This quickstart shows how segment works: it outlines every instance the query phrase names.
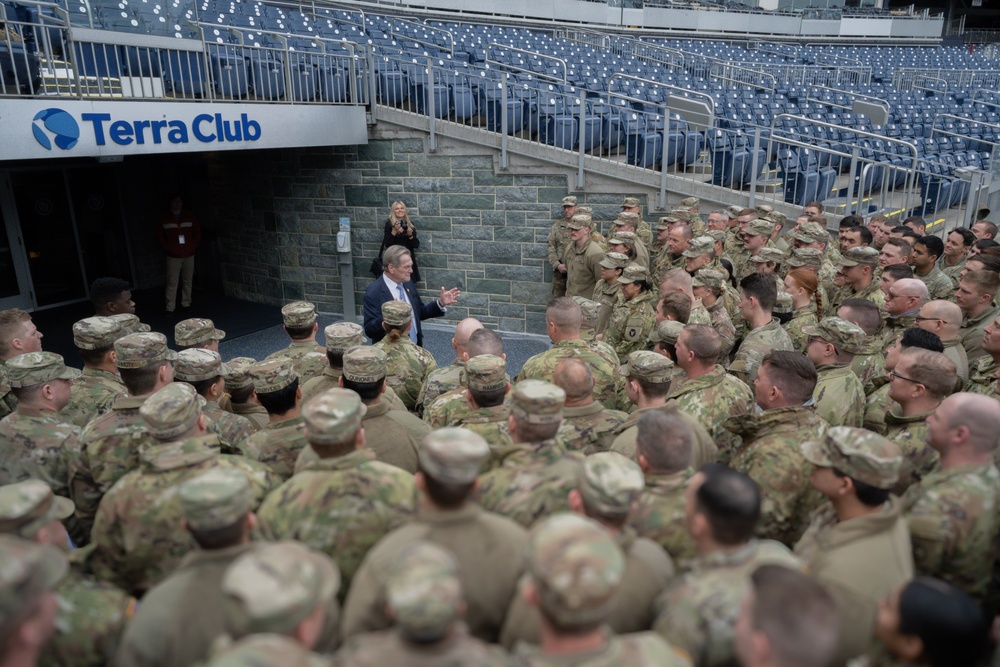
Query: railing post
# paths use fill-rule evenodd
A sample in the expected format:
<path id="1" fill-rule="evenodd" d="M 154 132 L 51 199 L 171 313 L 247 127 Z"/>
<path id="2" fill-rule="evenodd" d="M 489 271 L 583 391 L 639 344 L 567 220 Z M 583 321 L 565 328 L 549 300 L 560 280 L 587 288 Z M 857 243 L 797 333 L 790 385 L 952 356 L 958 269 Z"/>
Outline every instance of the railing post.
<path id="1" fill-rule="evenodd" d="M 761 127 L 755 128 L 755 134 L 753 148 L 753 153 L 751 157 L 751 161 L 752 167 L 751 171 L 750 192 L 750 196 L 748 208 L 754 208 L 757 189 L 758 171 L 756 161 L 758 153 L 761 148 Z"/>
<path id="2" fill-rule="evenodd" d="M 856 213 L 858 203 L 860 203 L 863 185 L 863 173 L 858 173 L 857 169 L 859 157 L 859 147 L 855 144 L 852 148 L 852 157 L 850 169 L 851 179 L 848 194 L 848 209 L 847 214 L 852 215 Z M 856 183 L 857 194 L 854 193 Z M 853 197 L 857 197 L 856 201 Z"/>
<path id="3" fill-rule="evenodd" d="M 432 64 L 432 57 L 427 57 L 427 68 L 428 82 L 425 88 L 425 107 L 428 113 L 429 136 L 428 147 L 429 152 L 433 153 L 437 151 L 436 132 L 436 116 L 434 86 L 434 72 Z"/>
<path id="4" fill-rule="evenodd" d="M 507 131 L 508 125 L 508 86 L 505 80 L 500 80 L 499 87 L 502 93 L 501 98 L 501 142 L 500 169 L 505 170 L 509 167 L 508 150 L 508 135 Z"/>
<path id="5" fill-rule="evenodd" d="M 577 188 L 581 190 L 585 187 L 585 146 L 586 132 L 585 128 L 586 110 L 586 94 L 584 90 L 580 88 L 579 107 L 579 124 L 578 155 Z"/>

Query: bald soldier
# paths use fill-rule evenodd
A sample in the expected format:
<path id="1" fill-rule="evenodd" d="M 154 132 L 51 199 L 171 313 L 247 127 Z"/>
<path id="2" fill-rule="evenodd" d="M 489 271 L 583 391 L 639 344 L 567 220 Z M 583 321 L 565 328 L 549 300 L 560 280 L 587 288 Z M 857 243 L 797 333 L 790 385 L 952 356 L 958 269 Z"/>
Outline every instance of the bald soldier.
<path id="1" fill-rule="evenodd" d="M 922 329 L 938 335 L 944 346 L 944 354 L 955 364 L 958 377 L 965 383 L 969 381 L 969 363 L 967 354 L 959 339 L 959 331 L 962 320 L 962 313 L 960 307 L 952 301 L 938 300 L 928 302 L 921 307 L 915 319 L 915 325 Z"/>
<path id="2" fill-rule="evenodd" d="M 616 410 L 610 410 L 593 397 L 594 379 L 588 365 L 579 359 L 568 357 L 558 362 L 553 373 L 553 383 L 566 393 L 562 422 L 556 438 L 570 450 L 590 454 L 609 450 L 613 441 L 615 431 L 629 417 L 626 413 Z"/>
<path id="3" fill-rule="evenodd" d="M 465 387 L 459 387 L 439 396 L 435 401 L 425 408 L 423 420 L 433 428 L 437 428 L 445 426 L 455 426 L 470 413 L 472 409 L 465 395 Z M 466 362 L 475 357 L 482 355 L 492 355 L 506 360 L 503 340 L 495 331 L 484 328 L 475 331 L 470 335 Z"/>
<path id="4" fill-rule="evenodd" d="M 424 405 L 430 403 L 439 396 L 460 387 L 462 370 L 468 357 L 468 345 L 471 334 L 475 331 L 483 328 L 483 324 L 479 320 L 472 318 L 465 318 L 457 323 L 451 342 L 456 357 L 448 366 L 434 370 L 428 376 L 417 397 L 416 411 L 422 415 Z"/>
<path id="5" fill-rule="evenodd" d="M 569 492 L 569 503 L 573 512 L 594 520 L 614 539 L 625 555 L 624 574 L 612 602 L 612 611 L 604 622 L 616 633 L 644 632 L 651 629 L 653 621 L 653 603 L 675 574 L 674 563 L 655 542 L 638 536 L 628 522 L 645 484 L 642 471 L 636 463 L 614 452 L 600 452 L 587 457 L 582 465 L 576 488 Z M 539 644 L 541 620 L 537 609 L 529 606 L 523 597 L 517 597 L 509 610 L 501 639 L 503 646 L 511 648 L 521 641 Z"/>
<path id="6" fill-rule="evenodd" d="M 83 428 L 93 419 L 109 411 L 115 399 L 125 393 L 126 389 L 118 374 L 114 359 L 114 342 L 126 333 L 113 319 L 101 317 L 91 317 L 76 322 L 73 326 L 73 342 L 84 364 L 83 372 L 75 381 L 71 389 L 69 402 L 59 413 L 62 420 Z"/>
<path id="7" fill-rule="evenodd" d="M 367 409 L 358 394 L 347 389 L 332 388 L 317 396 L 303 407 L 303 413 L 308 449 L 316 458 L 301 462 L 295 475 L 269 495 L 258 510 L 258 528 L 260 536 L 266 539 L 296 539 L 335 559 L 344 581 L 343 590 L 345 594 L 356 571 L 366 553 L 381 537 L 404 522 L 414 508 L 415 490 L 412 475 L 398 468 L 376 460 L 374 453 L 367 448 L 362 419 Z"/>
<path id="8" fill-rule="evenodd" d="M 418 510 L 411 520 L 385 537 L 366 556 L 354 579 L 344 608 L 343 636 L 348 637 L 389 627 L 391 619 L 386 616 L 385 584 L 390 575 L 392 564 L 404 550 L 421 541 L 429 541 L 448 550 L 456 559 L 467 606 L 465 620 L 472 636 L 494 644 L 498 639 L 506 610 L 517 592 L 517 582 L 524 568 L 523 551 L 528 538 L 524 529 L 512 520 L 484 510 L 472 500 L 481 468 L 490 456 L 489 446 L 481 437 L 464 428 L 444 428 L 431 433 L 422 440 L 419 452 L 420 468 L 413 479 L 420 493 Z"/>
<path id="9" fill-rule="evenodd" d="M 263 463 L 283 481 L 293 474 L 296 459 L 306 443 L 303 431 L 303 421 L 301 415 L 301 390 L 292 359 L 283 356 L 257 363 L 250 368 L 256 398 L 267 411 L 269 422 L 267 426 L 236 444 L 238 449 L 246 458 Z"/>

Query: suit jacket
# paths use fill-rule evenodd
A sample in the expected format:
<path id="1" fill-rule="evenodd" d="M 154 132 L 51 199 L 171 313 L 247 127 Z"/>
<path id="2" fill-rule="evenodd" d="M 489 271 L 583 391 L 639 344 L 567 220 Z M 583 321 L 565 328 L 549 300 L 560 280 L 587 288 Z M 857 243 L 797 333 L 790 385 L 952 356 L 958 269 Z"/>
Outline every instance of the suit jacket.
<path id="1" fill-rule="evenodd" d="M 395 300 L 396 296 L 391 293 L 382 276 L 367 287 L 363 298 L 364 326 L 365 333 L 374 343 L 383 339 L 386 333 L 382 327 L 382 317 L 381 308 L 382 304 L 388 301 Z M 424 304 L 413 282 L 408 280 L 403 286 L 412 307 L 417 315 L 417 344 L 422 346 L 423 342 L 422 327 L 421 320 L 443 316 L 444 312 L 438 304 L 436 299 L 428 304 Z"/>

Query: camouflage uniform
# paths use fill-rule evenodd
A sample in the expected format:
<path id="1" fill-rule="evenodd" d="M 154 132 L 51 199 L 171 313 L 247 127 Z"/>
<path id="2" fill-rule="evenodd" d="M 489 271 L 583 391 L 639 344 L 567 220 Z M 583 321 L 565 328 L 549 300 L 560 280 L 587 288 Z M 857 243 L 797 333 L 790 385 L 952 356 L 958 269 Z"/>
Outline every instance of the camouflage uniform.
<path id="1" fill-rule="evenodd" d="M 1000 363 L 994 361 L 990 355 L 985 355 L 974 362 L 970 361 L 970 377 L 967 387 L 967 391 L 1000 399 L 997 390 L 997 381 L 995 374 L 1000 367 Z"/>
<path id="2" fill-rule="evenodd" d="M 340 569 L 345 594 L 363 558 L 370 548 L 386 534 L 406 521 L 413 510 L 416 492 L 412 476 L 399 468 L 377 461 L 371 450 L 361 449 L 340 455 L 307 462 L 299 472 L 267 497 L 257 512 L 259 535 L 266 539 L 295 539 L 333 558 Z M 356 394 L 347 390 L 331 389 L 307 404 L 303 408 L 307 436 L 312 444 L 340 443 L 355 434 L 361 426 L 363 408 Z"/>
<path id="3" fill-rule="evenodd" d="M 41 636 L 49 631 L 59 619 L 39 618 L 38 603 L 44 594 L 54 592 L 59 582 L 66 578 L 68 569 L 67 558 L 60 550 L 48 545 L 44 545 L 12 535 L 0 535 L 0 601 L 5 629 L 12 632 L 23 629 L 33 633 L 32 637 Z M 22 642 L 16 645 L 22 650 L 16 656 L 25 664 L 36 665 L 30 646 Z M 26 622 L 37 618 L 42 621 L 33 627 Z M 39 651 L 44 650 L 44 646 L 38 646 Z M 12 663 L 17 661 L 10 655 Z"/>
<path id="4" fill-rule="evenodd" d="M 948 265 L 943 256 L 938 262 L 938 266 L 942 271 L 952 282 L 952 286 L 953 290 L 957 288 L 960 274 L 965 267 L 965 262 L 967 258 L 967 254 L 964 254 L 957 263 L 951 266 Z"/>
<path id="5" fill-rule="evenodd" d="M 686 527 L 685 504 L 685 489 L 693 473 L 691 467 L 674 473 L 646 473 L 646 488 L 640 496 L 636 508 L 630 516 L 629 523 L 639 536 L 647 538 L 659 544 L 670 556 L 678 568 L 682 571 L 686 570 L 689 562 L 697 555 L 697 549 L 693 539 Z"/>
<path id="6" fill-rule="evenodd" d="M 212 468 L 223 467 L 234 468 L 245 474 L 251 483 L 255 507 L 275 484 L 274 476 L 264 465 L 238 457 L 219 454 L 220 443 L 217 435 L 204 435 L 178 441 L 169 441 L 192 430 L 201 414 L 194 390 L 187 384 L 171 383 L 151 396 L 139 410 L 149 432 L 160 442 L 141 452 L 139 469 L 126 474 L 105 495 L 99 506 L 92 533 L 94 548 L 87 563 L 96 575 L 136 595 L 140 595 L 173 569 L 184 555 L 196 547 L 193 538 L 180 527 L 181 508 L 176 486 Z"/>
<path id="7" fill-rule="evenodd" d="M 669 398 L 675 400 L 679 409 L 683 412 L 697 419 L 709 434 L 721 451 L 729 452 L 734 450 L 740 440 L 723 427 L 727 419 L 748 415 L 752 412 L 755 402 L 753 391 L 744 383 L 735 377 L 728 375 L 722 366 L 716 365 L 714 369 L 698 378 L 688 379 L 671 391 Z"/>
<path id="8" fill-rule="evenodd" d="M 572 244 L 566 219 L 563 217 L 558 219 L 553 223 L 547 241 L 547 256 L 552 269 L 553 278 L 552 297 L 559 297 L 564 296 L 566 292 L 566 274 L 558 271 L 556 267 L 562 262 L 566 247 Z M 576 206 L 576 197 L 570 196 L 563 198 L 563 205 Z"/>
<path id="9" fill-rule="evenodd" d="M 858 246 L 847 250 L 840 259 L 838 263 L 838 267 L 871 266 L 873 272 L 871 282 L 859 291 L 855 291 L 850 285 L 845 285 L 830 295 L 831 300 L 829 312 L 835 312 L 845 300 L 852 298 L 862 299 L 873 302 L 883 311 L 885 307 L 885 296 L 881 289 L 880 281 L 875 274 L 877 270 L 879 253 L 875 248 L 864 246 Z"/>
<path id="10" fill-rule="evenodd" d="M 224 378 L 230 374 L 229 366 L 223 363 L 218 353 L 207 349 L 197 348 L 190 348 L 179 353 L 175 363 L 174 374 L 175 381 L 193 383 L 208 380 L 220 376 Z M 215 425 L 224 449 L 228 453 L 238 453 L 238 446 L 255 431 L 253 425 L 246 419 L 222 409 L 217 401 L 206 401 L 202 411 Z"/>
<path id="11" fill-rule="evenodd" d="M 302 384 L 321 373 L 329 365 L 324 349 L 313 340 L 293 340 L 288 347 L 270 354 L 264 361 L 273 361 L 281 359 L 291 360 L 294 369 Z M 314 304 L 302 301 L 297 301 L 285 305 L 282 309 L 283 322 L 285 327 L 305 328 L 313 326 L 317 320 L 316 308 Z"/>
<path id="12" fill-rule="evenodd" d="M 439 428 L 449 426 L 456 426 L 471 414 L 473 410 L 464 393 L 464 387 L 445 393 L 424 409 L 423 421 L 432 428 Z"/>
<path id="13" fill-rule="evenodd" d="M 881 337 L 883 350 L 891 346 L 900 336 L 907 329 L 916 326 L 915 320 L 916 314 L 893 316 L 885 316 L 882 327 L 878 335 Z"/>
<path id="14" fill-rule="evenodd" d="M 293 473 L 296 459 L 306 444 L 302 416 L 295 416 L 277 421 L 269 421 L 267 426 L 239 443 L 238 451 L 247 458 L 264 464 L 282 481 L 289 478 Z M 277 358 L 258 363 L 251 367 L 250 372 L 257 394 L 267 394 L 277 392 L 289 387 L 297 378 L 294 369 L 294 364 L 287 359 Z"/>
<path id="15" fill-rule="evenodd" d="M 614 349 L 619 358 L 625 357 L 632 352 L 646 347 L 649 334 L 656 325 L 655 312 L 655 293 L 648 291 L 643 291 L 633 298 L 624 300 L 613 312 L 603 340 Z M 618 280 L 619 283 L 630 283 L 647 280 L 648 276 L 644 270 L 629 266 Z"/>
<path id="16" fill-rule="evenodd" d="M 1000 525 L 1000 516 L 997 511 L 1000 494 L 1000 473 L 992 463 L 982 465 L 961 466 L 933 472 L 908 489 L 902 500 L 902 510 L 909 526 L 916 574 L 941 579 L 963 590 L 980 603 L 985 602 L 990 583 Z"/>
<path id="17" fill-rule="evenodd" d="M 969 382 L 970 368 L 967 353 L 957 338 L 949 341 L 942 341 L 944 348 L 944 354 L 956 364 L 956 372 L 963 385 Z"/>
<path id="18" fill-rule="evenodd" d="M 845 426 L 862 427 L 865 410 L 865 397 L 863 385 L 847 363 L 822 365 L 816 368 L 818 377 L 813 397 L 817 414 L 832 426 Z"/>
<path id="19" fill-rule="evenodd" d="M 785 330 L 792 342 L 795 351 L 804 353 L 807 346 L 808 337 L 803 331 L 803 327 L 814 327 L 818 322 L 816 305 L 813 301 L 808 304 L 792 311 L 792 319 L 783 325 Z"/>
<path id="20" fill-rule="evenodd" d="M 345 604 L 342 629 L 345 637 L 388 628 L 392 620 L 386 616 L 385 587 L 393 564 L 406 550 L 425 540 L 445 549 L 455 558 L 467 608 L 464 618 L 472 635 L 484 641 L 496 643 L 508 607 L 518 592 L 517 583 L 524 568 L 523 551 L 528 538 L 524 529 L 509 519 L 485 511 L 469 500 L 452 509 L 435 509 L 425 506 L 406 524 L 390 533 L 369 551 L 356 574 Z M 425 438 L 420 449 L 420 468 L 424 475 L 438 482 L 459 485 L 472 485 L 490 454 L 488 443 L 463 428 L 449 428 L 437 431 Z"/>
<path id="21" fill-rule="evenodd" d="M 563 262 L 567 268 L 567 277 L 566 296 L 582 296 L 588 298 L 592 296 L 599 276 L 599 264 L 605 253 L 599 244 L 588 238 L 582 248 L 578 248 L 571 240 L 566 246 L 563 256 Z M 580 229 L 592 226 L 590 215 L 575 215 L 572 221 L 566 225 L 570 229 Z"/>
<path id="22" fill-rule="evenodd" d="M 581 452 L 588 455 L 610 449 L 617 429 L 628 417 L 627 413 L 616 410 L 606 410 L 599 400 L 586 405 L 563 408 L 563 421 L 555 439 L 568 450 Z"/>
<path id="23" fill-rule="evenodd" d="M 339 381 L 343 374 L 342 369 L 338 368 L 332 368 L 328 366 L 320 375 L 309 380 L 303 385 L 302 398 L 302 403 L 331 388 L 339 387 Z M 386 404 L 389 410 L 408 412 L 406 407 L 390 385 L 386 384 L 385 389 L 380 397 L 380 401 Z M 265 409 L 265 427 L 267 421 Z"/>
<path id="24" fill-rule="evenodd" d="M 821 504 L 822 497 L 810 484 L 812 467 L 801 454 L 798 444 L 803 441 L 822 438 L 829 425 L 810 407 L 797 406 L 772 409 L 729 420 L 724 426 L 742 439 L 729 462 L 729 466 L 753 479 L 760 486 L 762 499 L 761 514 L 756 533 L 759 537 L 779 541 L 787 545 L 794 545 L 808 526 L 814 509 Z"/>
<path id="25" fill-rule="evenodd" d="M 885 376 L 885 358 L 882 350 L 883 346 L 879 336 L 865 336 L 863 340 L 858 342 L 856 348 L 848 351 L 854 352 L 854 357 L 850 363 L 850 368 L 865 387 L 875 378 Z"/>
<path id="26" fill-rule="evenodd" d="M 95 368 L 85 367 L 81 376 L 74 381 L 69 404 L 60 411 L 61 418 L 67 422 L 83 428 L 94 418 L 109 411 L 115 398 L 125 393 L 125 387 L 117 373 L 105 371 Z M 116 340 L 126 334 L 112 318 L 92 317 L 76 322 L 73 327 L 74 345 L 80 350 L 96 350 L 111 347 Z"/>
<path id="27" fill-rule="evenodd" d="M 253 386 L 253 382 L 249 372 L 256 360 L 248 357 L 238 357 L 230 360 L 227 364 L 230 369 L 230 376 L 225 379 L 226 391 L 230 393 L 238 389 L 245 389 Z M 264 428 L 270 422 L 266 409 L 257 402 L 248 401 L 241 403 L 230 402 L 228 408 L 235 414 L 243 417 L 250 421 L 255 431 Z"/>
<path id="28" fill-rule="evenodd" d="M 934 265 L 931 270 L 927 275 L 922 276 L 914 271 L 914 277 L 924 283 L 928 290 L 930 300 L 945 300 L 949 299 L 954 295 L 955 289 L 955 285 L 950 277 L 945 274 L 941 269 Z"/>
<path id="29" fill-rule="evenodd" d="M 984 333 L 984 329 L 1000 315 L 1000 306 L 993 304 L 978 315 L 972 318 L 964 317 L 959 333 L 959 339 L 967 353 L 968 360 L 970 364 L 987 355 L 982 346 L 982 340 Z"/>
<path id="30" fill-rule="evenodd" d="M 902 415 L 900 405 L 892 400 L 885 416 L 886 427 L 883 435 L 898 446 L 903 455 L 903 459 L 899 473 L 899 479 L 894 488 L 894 492 L 900 496 L 911 486 L 938 469 L 940 460 L 939 453 L 928 444 L 929 428 L 926 423 L 926 418 L 936 410 L 909 416 Z"/>
<path id="31" fill-rule="evenodd" d="M 376 343 L 373 347 L 381 350 L 388 356 L 386 381 L 395 391 L 409 411 L 414 412 L 423 387 L 431 373 L 437 369 L 437 364 L 430 352 L 418 346 L 406 336 L 401 336 L 393 342 L 387 337 Z M 382 305 L 383 322 L 390 326 L 404 326 L 411 322 L 412 310 L 409 304 L 401 301 L 388 301 Z"/>
<path id="32" fill-rule="evenodd" d="M 720 355 L 720 359 L 727 359 L 735 344 L 737 336 L 736 328 L 731 318 L 721 295 L 727 282 L 723 273 L 712 269 L 707 268 L 697 271 L 692 281 L 694 287 L 705 287 L 719 291 L 720 295 L 712 306 L 706 308 L 709 318 L 709 324 L 721 336 L 723 348 Z"/>
<path id="33" fill-rule="evenodd" d="M 6 366 L 3 360 L 0 360 L 0 419 L 1 419 L 12 413 L 16 407 L 17 402 L 12 392 L 7 376 Z"/>
<path id="34" fill-rule="evenodd" d="M 761 565 L 774 564 L 796 569 L 802 566 L 786 547 L 776 542 L 751 540 L 747 544 L 698 556 L 692 563 L 690 571 L 672 582 L 657 602 L 657 617 L 654 629 L 675 646 L 687 652 L 698 667 L 715 667 L 734 663 L 734 629 L 742 600 L 750 587 L 750 575 Z"/>
<path id="35" fill-rule="evenodd" d="M 863 428 L 879 433 L 884 433 L 886 428 L 885 418 L 890 402 L 888 395 L 889 387 L 887 376 L 875 377 L 868 386 L 863 424 Z"/>
<path id="36" fill-rule="evenodd" d="M 613 310 L 623 302 L 623 298 L 620 288 L 620 284 L 615 280 L 609 283 L 601 278 L 596 284 L 593 295 L 593 301 L 599 303 L 600 307 L 596 324 L 594 328 L 595 333 L 599 334 L 605 331 L 609 323 Z M 600 267 L 623 269 L 628 265 L 628 256 L 621 253 L 609 252 L 600 263 Z"/>
<path id="37" fill-rule="evenodd" d="M 419 393 L 416 404 L 418 411 L 422 413 L 424 407 L 443 394 L 463 386 L 462 380 L 465 363 L 462 359 L 455 358 L 448 366 L 434 370 L 428 376 Z"/>
<path id="38" fill-rule="evenodd" d="M 175 325 L 174 332 L 175 344 L 180 347 L 191 348 L 202 346 L 213 341 L 220 341 L 226 338 L 226 332 L 217 328 L 212 320 L 205 318 L 191 318 L 180 321 Z"/>
<path id="39" fill-rule="evenodd" d="M 748 385 L 752 385 L 763 357 L 770 351 L 781 350 L 794 351 L 794 345 L 786 332 L 781 326 L 777 319 L 772 319 L 769 323 L 748 332 L 727 370 Z"/>
<path id="40" fill-rule="evenodd" d="M 568 358 L 576 358 L 586 363 L 594 379 L 593 397 L 606 407 L 613 409 L 619 407 L 617 393 L 617 373 L 620 363 L 617 354 L 606 345 L 600 345 L 595 342 L 589 343 L 581 339 L 555 341 L 550 349 L 537 354 L 528 359 L 517 376 L 516 380 L 533 379 L 551 382 L 556 367 L 561 360 Z"/>

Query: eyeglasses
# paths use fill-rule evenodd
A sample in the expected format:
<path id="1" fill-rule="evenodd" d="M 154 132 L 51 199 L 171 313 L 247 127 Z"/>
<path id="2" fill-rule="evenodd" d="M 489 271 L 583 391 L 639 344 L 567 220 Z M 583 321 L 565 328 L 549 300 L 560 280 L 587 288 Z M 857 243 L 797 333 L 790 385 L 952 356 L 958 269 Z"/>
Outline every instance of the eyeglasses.
<path id="1" fill-rule="evenodd" d="M 890 290 L 887 293 L 887 299 L 904 298 L 911 298 L 913 295 L 907 295 L 895 293 Z"/>
<path id="2" fill-rule="evenodd" d="M 923 384 L 918 381 L 901 375 L 894 370 L 889 372 L 890 378 L 896 378 L 910 382 L 916 384 Z"/>
<path id="3" fill-rule="evenodd" d="M 944 322 L 944 320 L 940 318 L 933 318 L 918 316 L 915 317 L 915 322 L 933 321 Z"/>

